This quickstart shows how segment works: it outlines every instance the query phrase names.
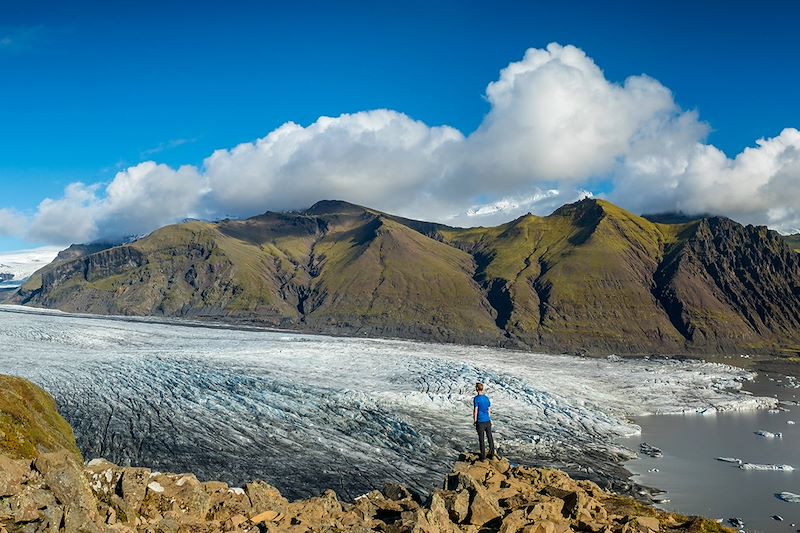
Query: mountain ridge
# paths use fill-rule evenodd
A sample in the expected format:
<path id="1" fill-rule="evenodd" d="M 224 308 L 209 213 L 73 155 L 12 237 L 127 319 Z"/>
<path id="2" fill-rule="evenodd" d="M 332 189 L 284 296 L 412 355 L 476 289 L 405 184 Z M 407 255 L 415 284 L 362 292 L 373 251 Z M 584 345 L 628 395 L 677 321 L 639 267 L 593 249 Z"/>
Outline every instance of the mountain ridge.
<path id="1" fill-rule="evenodd" d="M 654 222 L 628 212 L 604 200 L 586 199 L 563 206 L 545 217 L 528 214 L 496 227 L 459 228 L 401 217 L 338 200 L 323 200 L 300 212 L 267 212 L 245 220 L 195 221 L 164 227 L 137 241 L 47 265 L 14 298 L 18 303 L 100 314 L 185 316 L 337 334 L 383 336 L 533 349 L 603 353 L 721 353 L 726 352 L 795 353 L 800 349 L 800 258 L 776 232 L 715 216 L 673 224 Z"/>

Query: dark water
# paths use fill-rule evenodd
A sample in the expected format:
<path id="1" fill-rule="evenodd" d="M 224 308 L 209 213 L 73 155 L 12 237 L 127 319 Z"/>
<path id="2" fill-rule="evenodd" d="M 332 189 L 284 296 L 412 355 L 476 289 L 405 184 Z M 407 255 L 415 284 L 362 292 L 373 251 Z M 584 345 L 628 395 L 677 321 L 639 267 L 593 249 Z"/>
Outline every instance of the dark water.
<path id="1" fill-rule="evenodd" d="M 645 442 L 663 449 L 664 458 L 653 458 L 641 455 L 639 459 L 627 463 L 626 467 L 636 474 L 633 479 L 640 484 L 666 490 L 662 497 L 670 499 L 660 507 L 689 515 L 695 514 L 724 519 L 727 526 L 729 517 L 744 519 L 746 531 L 785 532 L 800 532 L 800 503 L 788 503 L 775 496 L 784 491 L 800 494 L 800 406 L 781 404 L 788 412 L 771 413 L 765 410 L 701 415 L 647 416 L 635 420 L 642 428 L 641 436 L 619 441 L 632 449 L 638 449 L 639 443 Z M 761 376 L 746 388 L 756 395 L 776 397 L 782 400 L 797 401 L 800 397 L 800 389 L 791 388 L 785 378 Z M 718 461 L 715 457 L 732 457 L 753 463 L 790 464 L 797 470 L 791 472 L 742 470 L 736 465 Z M 754 434 L 759 430 L 783 433 L 783 437 L 770 439 Z M 784 521 L 772 520 L 771 515 L 783 516 Z M 798 422 L 794 425 L 788 424 L 789 420 Z"/>

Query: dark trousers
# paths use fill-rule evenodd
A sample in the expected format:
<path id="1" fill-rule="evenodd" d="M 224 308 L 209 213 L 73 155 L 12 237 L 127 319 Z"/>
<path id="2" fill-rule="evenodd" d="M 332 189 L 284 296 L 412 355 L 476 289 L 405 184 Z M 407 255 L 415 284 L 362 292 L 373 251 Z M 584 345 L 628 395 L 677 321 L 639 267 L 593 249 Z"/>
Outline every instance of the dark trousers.
<path id="1" fill-rule="evenodd" d="M 489 446 L 489 454 L 493 457 L 495 450 L 491 427 L 491 422 L 478 422 L 476 426 L 480 448 L 480 457 L 482 461 L 486 458 L 484 438 L 485 433 Z"/>

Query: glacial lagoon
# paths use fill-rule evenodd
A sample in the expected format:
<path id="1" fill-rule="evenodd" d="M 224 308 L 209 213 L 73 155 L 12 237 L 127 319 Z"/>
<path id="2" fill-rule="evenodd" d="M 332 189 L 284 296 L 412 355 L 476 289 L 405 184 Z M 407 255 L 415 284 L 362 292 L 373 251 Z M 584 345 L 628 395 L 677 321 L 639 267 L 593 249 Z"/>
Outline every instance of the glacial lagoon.
<path id="1" fill-rule="evenodd" d="M 722 518 L 726 526 L 732 527 L 729 518 L 742 518 L 745 531 L 796 532 L 800 527 L 800 503 L 789 503 L 775 496 L 782 492 L 800 494 L 800 407 L 792 404 L 800 400 L 800 389 L 795 388 L 795 382 L 779 376 L 760 376 L 744 388 L 755 395 L 774 397 L 786 401 L 779 410 L 736 411 L 703 415 L 647 416 L 634 418 L 642 428 L 642 434 L 618 442 L 636 450 L 643 441 L 663 450 L 663 458 L 653 458 L 643 454 L 625 466 L 635 474 L 633 479 L 639 483 L 667 491 L 659 497 L 670 500 L 659 507 L 686 514 L 700 514 L 714 518 Z M 741 469 L 737 463 L 721 461 L 717 457 L 738 459 L 746 463 L 768 465 L 788 465 L 794 467 L 793 471 Z M 773 514 L 782 517 L 783 521 L 772 519 Z"/>

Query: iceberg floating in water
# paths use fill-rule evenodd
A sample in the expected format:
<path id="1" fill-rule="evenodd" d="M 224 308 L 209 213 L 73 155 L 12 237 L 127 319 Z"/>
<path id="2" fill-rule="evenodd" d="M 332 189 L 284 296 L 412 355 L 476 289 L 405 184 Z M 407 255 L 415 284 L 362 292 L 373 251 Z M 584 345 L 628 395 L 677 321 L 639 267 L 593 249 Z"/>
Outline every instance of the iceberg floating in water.
<path id="1" fill-rule="evenodd" d="M 733 527 L 740 528 L 738 529 L 744 528 L 745 524 L 743 520 L 739 518 L 733 517 L 728 519 L 728 521 Z"/>
<path id="2" fill-rule="evenodd" d="M 663 457 L 663 451 L 660 449 L 647 443 L 642 442 L 639 447 L 641 453 L 649 456 L 655 458 L 659 458 Z"/>
<path id="3" fill-rule="evenodd" d="M 759 430 L 754 433 L 765 438 L 782 438 L 782 433 L 780 432 L 775 432 L 775 433 L 763 430 Z"/>
<path id="4" fill-rule="evenodd" d="M 782 492 L 775 495 L 782 500 L 791 503 L 800 503 L 800 494 L 796 494 L 791 492 Z"/>
<path id="5" fill-rule="evenodd" d="M 794 467 L 790 465 L 786 464 L 766 464 L 748 463 L 744 463 L 740 465 L 740 469 L 747 470 L 774 471 L 793 471 Z"/>
<path id="6" fill-rule="evenodd" d="M 733 463 L 741 465 L 744 462 L 740 459 L 731 457 L 716 457 L 715 459 L 722 462 Z"/>

